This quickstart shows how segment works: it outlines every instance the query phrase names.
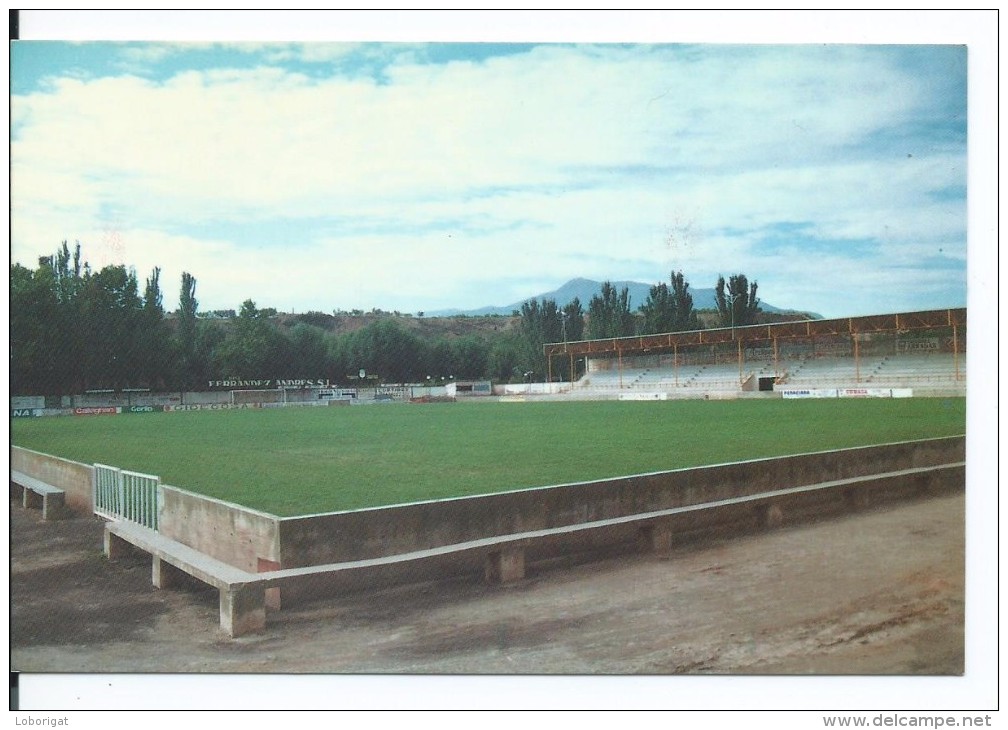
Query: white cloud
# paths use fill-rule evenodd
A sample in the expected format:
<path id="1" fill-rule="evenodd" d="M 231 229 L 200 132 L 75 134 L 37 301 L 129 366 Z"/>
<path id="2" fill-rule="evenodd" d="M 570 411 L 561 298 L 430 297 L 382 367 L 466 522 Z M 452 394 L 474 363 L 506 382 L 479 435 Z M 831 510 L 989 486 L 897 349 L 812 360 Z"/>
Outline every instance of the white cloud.
<path id="1" fill-rule="evenodd" d="M 781 223 L 804 223 L 825 240 L 872 238 L 902 262 L 942 245 L 953 258 L 965 254 L 962 201 L 931 201 L 932 194 L 964 184 L 964 152 L 925 148 L 910 157 L 879 145 L 875 137 L 913 119 L 928 102 L 921 80 L 867 50 L 854 48 L 572 47 L 546 46 L 481 62 L 421 63 L 415 47 L 373 47 L 375 56 L 402 54 L 381 84 L 367 76 L 314 78 L 291 66 L 268 65 L 289 57 L 339 61 L 361 46 L 267 46 L 242 49 L 263 57 L 263 66 L 180 72 L 162 83 L 127 75 L 85 80 L 61 79 L 49 90 L 12 99 L 12 258 L 29 264 L 64 239 L 98 235 L 113 223 L 131 232 L 129 253 L 139 272 L 154 266 L 194 271 L 213 309 L 236 305 L 250 297 L 280 308 L 380 307 L 406 309 L 505 303 L 513 297 L 493 294 L 494 279 L 562 280 L 575 276 L 620 279 L 653 265 L 655 281 L 680 268 L 698 288 L 719 272 L 780 268 L 757 248 L 761 231 Z M 268 240 L 278 218 L 290 221 L 298 250 L 286 240 Z M 263 227 L 254 256 L 247 253 L 249 225 Z M 315 267 L 289 263 L 307 259 L 326 263 Z M 784 292 L 764 292 L 770 301 L 784 300 Z"/>

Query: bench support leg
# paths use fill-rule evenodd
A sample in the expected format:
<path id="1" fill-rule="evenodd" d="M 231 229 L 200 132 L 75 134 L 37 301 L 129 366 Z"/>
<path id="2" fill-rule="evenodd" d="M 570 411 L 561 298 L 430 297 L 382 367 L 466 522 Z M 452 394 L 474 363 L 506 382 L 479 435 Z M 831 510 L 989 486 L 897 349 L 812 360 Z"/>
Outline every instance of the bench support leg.
<path id="1" fill-rule="evenodd" d="M 920 487 L 916 493 L 920 496 L 929 496 L 941 493 L 944 483 L 942 475 L 932 471 L 932 473 L 923 475 Z"/>
<path id="2" fill-rule="evenodd" d="M 638 534 L 638 543 L 642 550 L 650 552 L 661 553 L 669 552 L 672 548 L 673 534 L 671 527 L 667 524 L 659 523 L 642 525 Z"/>
<path id="3" fill-rule="evenodd" d="M 61 492 L 60 494 L 48 494 L 43 496 L 42 501 L 42 519 L 47 521 L 60 519 L 64 513 L 64 496 Z"/>
<path id="4" fill-rule="evenodd" d="M 104 534 L 104 553 L 109 560 L 115 560 L 120 558 L 127 554 L 130 550 L 130 543 L 117 535 L 112 534 L 110 530 L 106 527 Z"/>
<path id="5" fill-rule="evenodd" d="M 23 490 L 22 504 L 25 509 L 32 508 L 42 508 L 44 503 L 42 496 L 30 489 L 26 488 Z"/>
<path id="6" fill-rule="evenodd" d="M 280 588 L 276 587 L 265 589 L 265 606 L 267 610 L 274 611 L 279 611 L 281 607 L 281 597 Z M 281 566 L 280 562 L 257 557 L 257 573 L 279 570 Z"/>
<path id="7" fill-rule="evenodd" d="M 490 554 L 487 559 L 485 569 L 485 577 L 487 582 L 492 584 L 505 583 L 521 580 L 525 575 L 524 549 L 520 547 L 508 547 Z"/>
<path id="8" fill-rule="evenodd" d="M 760 505 L 760 520 L 764 528 L 775 528 L 781 525 L 784 521 L 783 512 L 779 504 L 773 503 Z"/>
<path id="9" fill-rule="evenodd" d="M 186 572 L 156 556 L 152 556 L 152 582 L 153 586 L 160 589 L 164 589 L 179 585 L 185 580 Z"/>
<path id="10" fill-rule="evenodd" d="M 252 584 L 220 589 L 220 620 L 222 630 L 232 638 L 251 633 L 259 633 L 265 629 L 265 591 L 261 584 Z"/>
<path id="11" fill-rule="evenodd" d="M 850 509 L 857 510 L 861 510 L 867 507 L 869 500 L 867 490 L 852 487 L 844 490 L 843 494 L 844 500 Z"/>

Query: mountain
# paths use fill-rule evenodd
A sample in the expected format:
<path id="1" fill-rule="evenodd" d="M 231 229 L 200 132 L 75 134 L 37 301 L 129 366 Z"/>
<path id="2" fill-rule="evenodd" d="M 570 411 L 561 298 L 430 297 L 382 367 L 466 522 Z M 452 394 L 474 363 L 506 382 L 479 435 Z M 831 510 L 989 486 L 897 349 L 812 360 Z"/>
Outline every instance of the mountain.
<path id="1" fill-rule="evenodd" d="M 567 282 L 557 289 L 534 296 L 509 305 L 501 306 L 487 306 L 472 310 L 442 310 L 428 313 L 428 316 L 453 316 L 458 315 L 473 316 L 496 315 L 510 315 L 521 308 L 525 301 L 553 299 L 559 307 L 567 306 L 575 297 L 579 299 L 583 309 L 587 311 L 590 300 L 601 292 L 602 282 L 577 277 Z M 652 284 L 629 281 L 610 282 L 618 293 L 625 287 L 629 290 L 631 311 L 635 311 L 647 300 Z M 693 295 L 694 310 L 716 309 L 716 296 L 714 288 L 702 289 L 695 289 L 691 287 L 689 291 Z M 782 309 L 769 304 L 761 299 L 760 306 L 763 311 L 773 313 L 787 313 L 795 311 Z M 819 315 L 808 313 L 812 318 L 820 318 Z"/>

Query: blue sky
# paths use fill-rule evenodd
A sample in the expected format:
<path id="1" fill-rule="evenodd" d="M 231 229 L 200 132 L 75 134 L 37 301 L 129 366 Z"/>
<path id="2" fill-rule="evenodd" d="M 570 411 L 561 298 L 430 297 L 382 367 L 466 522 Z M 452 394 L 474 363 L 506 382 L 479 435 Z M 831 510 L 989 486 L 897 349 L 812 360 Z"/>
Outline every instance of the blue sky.
<path id="1" fill-rule="evenodd" d="M 181 271 L 194 273 L 201 309 L 236 308 L 246 299 L 287 311 L 381 308 L 408 312 L 505 304 L 552 289 L 574 277 L 659 282 L 680 269 L 694 288 L 712 287 L 720 274 L 746 273 L 766 302 L 836 317 L 967 305 L 967 49 L 955 43 L 765 43 L 642 42 L 540 43 L 463 42 L 476 32 L 450 43 L 404 42 L 17 42 L 11 53 L 11 260 L 30 266 L 65 240 L 78 241 L 91 265 L 134 265 L 141 280 L 158 265 L 168 308 L 176 306 Z"/>

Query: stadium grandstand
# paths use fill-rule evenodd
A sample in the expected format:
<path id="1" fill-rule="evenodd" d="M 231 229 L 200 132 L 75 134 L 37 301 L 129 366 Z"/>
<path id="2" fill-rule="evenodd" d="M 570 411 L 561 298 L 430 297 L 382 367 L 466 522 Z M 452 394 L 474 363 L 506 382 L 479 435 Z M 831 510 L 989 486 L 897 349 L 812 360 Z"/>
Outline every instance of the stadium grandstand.
<path id="1" fill-rule="evenodd" d="M 736 397 L 751 393 L 779 392 L 785 395 L 831 395 L 839 389 L 842 395 L 966 395 L 966 309 L 962 308 L 836 319 L 798 321 L 595 340 L 544 344 L 551 382 L 558 378 L 570 382 L 569 393 L 576 397 L 634 396 L 673 397 Z"/>

